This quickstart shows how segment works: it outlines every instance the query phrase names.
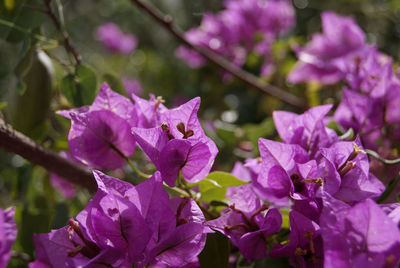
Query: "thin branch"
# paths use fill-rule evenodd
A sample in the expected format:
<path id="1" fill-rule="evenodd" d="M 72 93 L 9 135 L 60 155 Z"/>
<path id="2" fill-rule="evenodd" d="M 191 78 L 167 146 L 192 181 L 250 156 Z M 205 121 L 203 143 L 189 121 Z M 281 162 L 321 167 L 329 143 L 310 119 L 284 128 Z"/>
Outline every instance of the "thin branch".
<path id="1" fill-rule="evenodd" d="M 46 6 L 48 15 L 51 19 L 56 28 L 62 35 L 63 36 L 66 50 L 73 55 L 74 58 L 77 66 L 81 63 L 81 56 L 79 53 L 72 44 L 70 38 L 68 34 L 63 28 L 62 24 L 53 11 L 51 5 L 51 0 L 43 0 Z"/>
<path id="2" fill-rule="evenodd" d="M 363 150 L 369 155 L 375 158 L 381 162 L 387 165 L 391 165 L 400 164 L 400 158 L 394 159 L 385 159 L 381 157 L 378 153 L 372 150 L 367 149 Z"/>
<path id="3" fill-rule="evenodd" d="M 11 252 L 11 257 L 17 259 L 18 259 L 24 262 L 28 262 L 27 263 L 32 261 L 31 257 L 26 253 L 14 251 Z"/>
<path id="4" fill-rule="evenodd" d="M 122 154 L 128 164 L 132 169 L 140 178 L 144 179 L 148 179 L 152 176 L 149 174 L 147 174 L 138 169 L 135 165 L 129 158 Z M 115 145 L 114 147 L 116 148 Z"/>
<path id="5" fill-rule="evenodd" d="M 239 79 L 250 86 L 275 97 L 282 101 L 304 110 L 307 108 L 307 104 L 300 98 L 272 85 L 266 83 L 252 74 L 243 70 L 239 67 L 229 62 L 229 61 L 210 50 L 206 48 L 194 45 L 185 38 L 183 32 L 173 22 L 171 16 L 163 14 L 159 10 L 147 3 L 141 0 L 132 0 L 130 1 L 143 10 L 162 26 L 184 45 L 194 50 L 200 54 L 210 62 Z"/>
<path id="6" fill-rule="evenodd" d="M 354 136 L 354 132 L 352 128 L 349 128 L 345 133 L 340 136 L 339 137 L 340 140 L 352 139 Z"/>
<path id="7" fill-rule="evenodd" d="M 39 41 L 46 42 L 52 45 L 52 46 L 56 46 L 58 45 L 58 41 L 53 39 L 49 39 L 45 37 L 31 32 L 31 30 L 28 30 L 21 27 L 17 25 L 12 22 L 5 20 L 4 20 L 0 18 L 0 25 L 3 25 L 24 33 L 31 35 L 32 37 L 33 38 Z"/>
<path id="8" fill-rule="evenodd" d="M 26 4 L 25 4 L 21 7 L 26 8 L 39 12 L 40 13 L 42 13 L 48 15 L 49 15 L 49 14 L 48 10 L 40 8 L 40 7 L 33 6 Z"/>
<path id="9" fill-rule="evenodd" d="M 396 187 L 400 179 L 400 174 L 398 174 L 389 184 L 386 188 L 384 192 L 382 194 L 377 201 L 379 204 L 384 202 L 390 195 Z"/>
<path id="10" fill-rule="evenodd" d="M 23 134 L 15 130 L 0 117 L 0 147 L 8 151 L 19 155 L 32 163 L 42 166 L 50 172 L 56 174 L 70 182 L 88 189 L 90 192 L 95 192 L 97 188 L 94 178 L 90 170 L 71 161 L 64 158 L 48 149 L 41 146 Z"/>

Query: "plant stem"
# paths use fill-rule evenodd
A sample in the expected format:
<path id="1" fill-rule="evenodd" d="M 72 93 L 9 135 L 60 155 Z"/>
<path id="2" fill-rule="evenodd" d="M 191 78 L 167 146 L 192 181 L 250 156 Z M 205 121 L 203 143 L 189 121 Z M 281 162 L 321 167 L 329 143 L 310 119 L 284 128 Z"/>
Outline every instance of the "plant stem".
<path id="1" fill-rule="evenodd" d="M 138 176 L 145 179 L 148 179 L 152 176 L 150 175 L 145 173 L 139 170 L 130 159 L 125 156 L 124 157 L 128 164 Z"/>
<path id="2" fill-rule="evenodd" d="M 376 152 L 372 150 L 367 149 L 363 150 L 369 155 L 370 155 L 378 160 L 383 163 L 387 165 L 391 165 L 400 164 L 400 158 L 394 159 L 387 159 L 383 158 Z"/>
<path id="3" fill-rule="evenodd" d="M 27 254 L 22 252 L 12 251 L 11 253 L 11 257 L 22 261 L 25 262 L 30 262 L 32 261 L 31 257 Z"/>
<path id="4" fill-rule="evenodd" d="M 19 155 L 32 163 L 42 166 L 50 172 L 58 175 L 64 179 L 70 182 L 83 187 L 92 192 L 96 192 L 97 186 L 94 177 L 90 170 L 62 157 L 54 152 L 36 143 L 31 139 L 23 134 L 15 130 L 0 117 L 0 147 L 8 151 Z"/>
<path id="5" fill-rule="evenodd" d="M 4 25 L 16 30 L 24 33 L 29 34 L 35 39 L 39 41 L 46 42 L 50 44 L 55 47 L 58 46 L 58 41 L 53 39 L 49 39 L 41 35 L 35 34 L 33 33 L 29 30 L 23 28 L 17 25 L 12 22 L 5 20 L 4 20 L 0 18 L 0 24 Z"/>
<path id="6" fill-rule="evenodd" d="M 46 13 L 51 19 L 56 28 L 61 34 L 63 37 L 66 50 L 74 57 L 75 61 L 75 65 L 80 65 L 81 61 L 81 56 L 74 46 L 73 45 L 67 32 L 63 29 L 63 25 L 57 17 L 53 11 L 51 5 L 51 0 L 43 0 L 44 3 L 47 9 L 47 13 Z M 59 11 L 62 11 L 62 8 L 59 8 Z M 60 15 L 61 17 L 62 19 L 62 15 Z M 59 1 L 58 4 L 60 4 Z"/>
<path id="7" fill-rule="evenodd" d="M 393 191 L 398 183 L 400 179 L 400 174 L 398 174 L 388 185 L 385 190 L 379 198 L 377 202 L 377 203 L 381 203 L 387 199 Z"/>

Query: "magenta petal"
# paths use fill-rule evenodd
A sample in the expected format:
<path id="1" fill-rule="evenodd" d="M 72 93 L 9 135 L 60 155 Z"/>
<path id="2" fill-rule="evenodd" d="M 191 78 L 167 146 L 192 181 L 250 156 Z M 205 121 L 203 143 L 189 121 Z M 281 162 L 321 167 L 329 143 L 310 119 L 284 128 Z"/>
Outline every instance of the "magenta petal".
<path id="1" fill-rule="evenodd" d="M 295 169 L 295 163 L 304 163 L 308 161 L 308 155 L 306 151 L 298 145 L 294 144 L 286 144 L 261 138 L 259 140 L 259 147 L 262 160 L 262 165 L 265 172 L 267 170 L 273 166 L 278 165 L 285 169 L 288 173 L 292 173 Z"/>
<path id="2" fill-rule="evenodd" d="M 272 192 L 277 198 L 282 198 L 288 196 L 293 190 L 293 185 L 286 171 L 280 166 L 275 166 L 271 168 L 270 168 L 266 177 L 267 179 L 266 184 L 266 188 L 269 188 Z"/>
<path id="3" fill-rule="evenodd" d="M 359 267 L 359 265 L 368 265 L 364 267 L 397 267 L 400 259 L 400 232 L 397 226 L 374 201 L 367 199 L 351 207 L 333 198 L 328 195 L 324 195 L 324 209 L 321 218 L 321 225 L 324 242 L 325 258 L 325 266 L 330 267 L 337 267 L 337 263 L 342 267 Z M 390 262 L 387 261 L 391 258 Z"/>
<path id="4" fill-rule="evenodd" d="M 200 99 L 201 98 L 197 97 L 178 107 L 173 109 L 168 110 L 161 115 L 161 121 L 167 123 L 170 128 L 172 135 L 176 138 L 182 138 L 183 134 L 175 127 L 182 122 L 185 126 L 187 130 L 193 130 L 194 135 L 188 138 L 188 140 L 197 140 L 203 138 L 205 135 L 203 130 L 197 117 L 197 113 L 200 106 Z"/>
<path id="5" fill-rule="evenodd" d="M 315 243 L 320 235 L 320 229 L 318 224 L 307 218 L 301 214 L 295 211 L 291 211 L 289 215 L 290 224 L 290 228 L 291 232 L 289 236 L 289 242 L 285 245 L 277 245 L 271 250 L 270 255 L 272 257 L 290 257 L 292 263 L 295 257 L 296 261 L 306 262 L 306 259 L 300 256 L 296 256 L 295 251 L 298 247 L 305 249 L 309 249 L 310 239 L 305 235 L 308 233 L 312 233 L 312 238 Z M 317 259 L 323 257 L 317 255 L 322 255 L 322 248 L 316 248 Z M 312 262 L 309 260 L 310 264 Z"/>
<path id="6" fill-rule="evenodd" d="M 101 42 L 104 46 L 106 48 L 111 52 L 118 52 L 124 54 L 129 54 L 134 51 L 137 46 L 138 42 L 137 38 L 131 34 L 124 34 L 116 24 L 109 22 L 102 25 L 97 28 L 95 34 L 95 38 Z"/>
<path id="7" fill-rule="evenodd" d="M 0 209 L 0 268 L 6 267 L 10 259 L 11 255 L 11 250 L 16 239 L 17 235 L 17 227 L 15 223 L 14 217 L 15 213 L 15 208 L 11 208 L 4 210 Z"/>
<path id="8" fill-rule="evenodd" d="M 239 241 L 238 246 L 240 250 L 240 252 L 243 256 L 245 258 L 250 262 L 254 259 L 262 259 L 266 257 L 268 247 L 264 240 L 262 230 L 257 230 L 259 231 L 251 232 L 247 233 L 243 235 Z"/>
<path id="9" fill-rule="evenodd" d="M 135 103 L 135 108 L 138 119 L 137 126 L 143 128 L 152 128 L 158 126 L 162 123 L 160 120 L 160 115 L 164 112 L 168 110 L 163 104 L 156 99 L 154 95 L 150 94 L 150 100 L 146 100 L 139 97 L 134 94 L 130 94 Z"/>
<path id="10" fill-rule="evenodd" d="M 132 184 L 109 176 L 99 171 L 95 170 L 94 169 L 93 173 L 96 180 L 98 186 L 98 190 L 99 190 L 106 194 L 109 193 L 117 192 L 121 195 L 124 196 L 127 191 L 133 188 Z"/>
<path id="11" fill-rule="evenodd" d="M 233 175 L 241 180 L 245 181 L 249 181 L 251 180 L 251 176 L 250 172 L 242 162 L 237 161 L 234 166 L 231 172 L 232 174 Z"/>
<path id="12" fill-rule="evenodd" d="M 74 245 L 70 242 L 67 231 L 68 227 L 64 227 L 60 229 L 54 230 L 47 234 L 42 234 L 34 235 L 33 239 L 34 241 L 36 252 L 36 257 L 37 261 L 45 262 L 49 267 L 66 267 L 67 251 L 74 249 Z"/>
<path id="13" fill-rule="evenodd" d="M 111 111 L 119 116 L 124 119 L 127 120 L 132 127 L 136 125 L 136 113 L 135 108 L 132 102 L 127 98 L 113 91 L 105 81 L 101 87 L 96 98 L 90 108 L 91 111 L 96 111 L 107 110 Z"/>
<path id="14" fill-rule="evenodd" d="M 382 252 L 388 250 L 396 243 L 400 243 L 400 232 L 398 228 L 394 223 L 374 201 L 368 199 L 363 202 L 356 205 L 350 210 L 346 218 L 351 224 L 353 228 L 365 238 L 365 242 L 370 252 Z"/>
<path id="15" fill-rule="evenodd" d="M 134 137 L 136 141 L 140 147 L 157 167 L 160 157 L 160 152 L 168 142 L 168 138 L 167 134 L 163 131 L 161 127 L 157 127 L 155 128 L 146 129 L 142 128 L 132 128 L 132 132 Z"/>
<path id="16" fill-rule="evenodd" d="M 185 179 L 186 180 L 192 183 L 204 179 L 209 172 L 212 166 L 216 151 L 212 152 L 209 147 L 210 144 L 208 144 L 201 142 L 199 142 L 192 146 L 190 150 L 185 164 L 182 168 L 182 174 Z"/>
<path id="17" fill-rule="evenodd" d="M 285 143 L 294 144 L 298 144 L 310 153 L 311 156 L 315 156 L 319 148 L 328 147 L 336 140 L 336 135 L 330 135 L 329 130 L 324 126 L 323 119 L 333 106 L 331 105 L 322 105 L 320 106 L 313 107 L 304 113 L 299 115 L 290 112 L 282 111 L 275 111 L 273 114 L 275 125 L 280 136 Z"/>
<path id="18" fill-rule="evenodd" d="M 170 186 L 173 187 L 177 178 L 182 167 L 186 165 L 188 157 L 188 153 L 191 152 L 191 145 L 189 141 L 185 140 L 178 139 L 174 139 L 169 141 L 163 149 L 160 154 L 160 159 L 158 164 L 158 168 L 162 175 L 163 180 Z M 183 174 L 183 168 L 182 171 Z"/>
<path id="19" fill-rule="evenodd" d="M 329 65 L 322 67 L 301 61 L 299 61 L 287 76 L 288 81 L 292 83 L 298 83 L 310 81 L 313 82 L 317 81 L 323 84 L 334 84 L 341 80 L 344 76 L 344 74 L 334 66 L 329 66 Z"/>
<path id="20" fill-rule="evenodd" d="M 130 189 L 126 194 L 130 201 L 139 209 L 142 216 L 145 220 L 147 225 L 153 233 L 151 240 L 149 242 L 148 248 L 152 248 L 158 241 L 159 237 L 170 231 L 175 225 L 175 217 L 173 212 L 169 206 L 169 197 L 162 187 L 162 181 L 160 172 L 156 172 L 152 177 L 139 185 Z"/>
<path id="21" fill-rule="evenodd" d="M 206 236 L 203 232 L 205 227 L 201 224 L 190 222 L 179 226 L 172 232 L 161 241 L 153 250 L 152 254 L 156 255 L 155 259 L 158 261 L 171 267 L 179 267 L 185 265 L 201 252 L 204 247 L 206 240 Z"/>
<path id="22" fill-rule="evenodd" d="M 83 114 L 71 114 L 72 120 L 73 121 L 69 135 L 69 142 L 70 150 L 74 157 L 81 161 L 86 165 L 111 170 L 122 167 L 124 163 L 124 159 L 113 149 L 113 145 L 122 153 L 126 156 L 131 156 L 135 148 L 135 141 L 130 132 L 130 126 L 124 119 L 109 111 L 105 110 L 103 111 L 95 111 Z"/>

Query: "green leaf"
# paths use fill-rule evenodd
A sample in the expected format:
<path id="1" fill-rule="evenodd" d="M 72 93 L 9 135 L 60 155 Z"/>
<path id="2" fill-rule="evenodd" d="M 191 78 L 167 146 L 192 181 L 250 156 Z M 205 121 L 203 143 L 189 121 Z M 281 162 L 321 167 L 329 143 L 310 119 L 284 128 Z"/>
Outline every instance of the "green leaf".
<path id="1" fill-rule="evenodd" d="M 254 148 L 258 148 L 258 139 L 261 137 L 265 138 L 269 136 L 273 133 L 275 129 L 273 119 L 271 118 L 267 118 L 259 124 L 246 124 L 243 128 L 247 137 L 249 141 L 253 144 Z"/>
<path id="2" fill-rule="evenodd" d="M 228 267 L 229 261 L 229 256 L 230 248 L 229 239 L 220 233 L 216 232 L 217 233 L 211 233 L 207 234 L 207 238 L 205 246 L 203 250 L 199 256 L 200 266 L 205 268 L 210 267 Z"/>
<path id="3" fill-rule="evenodd" d="M 220 201 L 225 199 L 226 191 L 228 187 L 237 186 L 247 184 L 247 182 L 239 180 L 238 178 L 229 173 L 220 171 L 216 171 L 211 173 L 205 178 L 201 181 L 197 183 L 191 185 L 198 185 L 200 190 L 201 196 L 202 201 L 206 202 L 210 202 L 214 200 Z"/>
<path id="4" fill-rule="evenodd" d="M 17 82 L 17 90 L 18 94 L 23 95 L 25 92 L 27 88 L 26 82 L 25 84 L 23 81 L 19 80 Z"/>
<path id="5" fill-rule="evenodd" d="M 97 81 L 96 76 L 92 69 L 87 66 L 83 65 L 79 65 L 76 70 L 76 75 L 69 74 L 64 77 L 61 82 L 61 90 L 64 95 L 70 103 L 74 105 L 75 107 L 79 107 L 84 105 L 88 105 L 92 103 L 96 95 L 97 89 Z"/>
<path id="6" fill-rule="evenodd" d="M 0 18 L 8 24 L 0 23 L 0 38 L 6 39 L 11 42 L 19 42 L 29 36 L 29 32 L 34 29 L 38 29 L 49 17 L 45 14 L 34 10 L 35 8 L 40 9 L 45 9 L 43 1 L 39 0 L 20 0 L 18 1 L 14 1 L 12 8 L 10 10 L 11 5 L 9 4 L 13 1 L 6 1 L 10 3 L 6 3 L 5 1 L 0 1 Z M 27 8 L 25 4 L 29 4 L 28 5 L 34 8 Z M 24 29 L 22 31 L 16 28 Z"/>
<path id="7" fill-rule="evenodd" d="M 34 51 L 33 54 L 30 53 L 26 55 L 27 59 L 23 59 L 19 65 L 19 69 L 21 76 L 17 78 L 17 84 L 15 88 L 9 91 L 7 112 L 11 123 L 16 129 L 33 138 L 39 138 L 46 134 L 46 127 L 52 94 L 53 82 L 53 68 L 47 55 L 40 51 Z"/>
<path id="8" fill-rule="evenodd" d="M 282 224 L 281 228 L 285 228 L 289 229 L 290 227 L 289 216 L 289 212 L 291 211 L 284 209 L 283 209 L 279 212 L 281 212 L 282 218 Z"/>

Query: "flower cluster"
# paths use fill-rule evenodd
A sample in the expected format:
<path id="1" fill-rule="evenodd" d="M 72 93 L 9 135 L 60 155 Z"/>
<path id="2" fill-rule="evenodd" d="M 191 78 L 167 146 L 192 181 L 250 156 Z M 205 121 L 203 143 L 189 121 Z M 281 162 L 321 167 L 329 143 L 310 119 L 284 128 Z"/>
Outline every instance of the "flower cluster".
<path id="1" fill-rule="evenodd" d="M 329 84 L 341 81 L 345 83 L 342 93 L 342 99 L 334 114 L 334 119 L 344 131 L 351 129 L 360 136 L 361 141 L 365 147 L 376 151 L 385 158 L 397 158 L 397 153 L 391 149 L 398 146 L 400 123 L 400 80 L 397 73 L 393 72 L 392 60 L 387 56 L 379 52 L 377 48 L 366 43 L 364 33 L 352 18 L 340 16 L 331 12 L 323 12 L 322 17 L 323 33 L 314 35 L 310 43 L 298 51 L 299 62 L 288 76 L 288 80 L 295 83 L 307 81 L 316 81 L 322 84 Z M 394 166 L 388 169 L 376 161 L 372 161 L 373 172 L 387 182 L 393 179 L 393 174 L 397 174 L 400 170 L 400 166 Z"/>
<path id="2" fill-rule="evenodd" d="M 185 33 L 185 38 L 194 45 L 207 48 L 225 57 L 238 66 L 243 66 L 249 53 L 255 53 L 264 59 L 261 75 L 269 75 L 273 69 L 273 59 L 270 53 L 271 46 L 277 37 L 285 33 L 294 26 L 295 20 L 295 14 L 294 9 L 289 1 L 283 0 L 226 0 L 224 3 L 225 9 L 216 14 L 206 13 L 199 27 L 191 29 Z M 205 60 L 202 56 L 191 50 L 182 46 L 177 51 L 177 55 L 186 61 L 189 66 L 196 68 L 203 66 L 205 64 Z"/>
<path id="3" fill-rule="evenodd" d="M 368 148 L 395 155 L 392 150 L 400 138 L 400 79 L 393 70 L 391 60 L 366 43 L 364 33 L 351 17 L 343 17 L 331 12 L 323 12 L 322 17 L 323 33 L 314 35 L 309 43 L 296 51 L 299 61 L 287 78 L 294 83 L 317 81 L 322 84 L 345 83 L 341 102 L 334 112 L 332 104 L 315 106 L 301 114 L 285 111 L 275 111 L 272 115 L 280 141 L 260 138 L 258 142 L 260 157 L 236 163 L 231 173 L 224 175 L 235 182 L 236 187 L 228 187 L 211 179 L 210 171 L 218 152 L 217 146 L 205 133 L 197 116 L 201 98 L 196 97 L 175 108 L 166 107 L 162 98 L 151 94 L 149 100 L 136 96 L 142 92 L 136 81 L 124 80 L 129 98 L 116 93 L 104 82 L 93 103 L 87 106 L 59 111 L 58 114 L 70 120 L 71 126 L 68 136 L 69 152 L 60 153 L 63 157 L 94 169 L 93 175 L 97 185 L 97 192 L 82 211 L 64 227 L 34 236 L 35 260 L 28 265 L 32 268 L 68 267 L 199 267 L 199 256 L 212 233 L 218 232 L 229 238 L 234 249 L 230 253 L 233 260 L 240 254 L 249 261 L 270 258 L 287 258 L 293 267 L 371 267 L 394 268 L 400 265 L 400 203 L 378 204 L 385 191 L 382 177 L 374 168 L 375 162 L 368 157 Z M 269 50 L 272 43 L 278 36 L 288 31 L 294 25 L 294 9 L 287 0 L 225 0 L 224 10 L 215 15 L 206 13 L 200 27 L 186 32 L 186 38 L 195 45 L 208 48 L 226 57 L 239 66 L 243 65 L 248 53 L 255 52 L 265 57 L 264 70 L 271 64 Z M 17 232 L 14 216 L 15 209 L 0 210 L 0 268 L 5 267 L 9 260 Z M 98 29 L 97 37 L 112 51 L 128 53 L 136 47 L 136 40 L 131 36 L 125 36 L 114 24 L 105 24 Z M 154 175 L 147 175 L 138 170 L 131 158 L 138 147 L 154 165 Z M 135 185 L 102 173 L 122 174 L 127 163 L 144 180 Z M 60 177 L 51 174 L 50 180 L 68 198 L 73 198 L 77 189 Z M 177 52 L 193 67 L 201 66 L 205 60 L 194 52 L 182 47 Z M 212 189 L 226 197 L 211 203 L 204 202 L 202 188 L 207 182 Z M 355 138 L 342 136 L 326 125 L 333 118 L 343 131 L 352 128 L 356 134 Z M 174 198 L 169 197 L 172 191 L 179 196 Z M 216 210 L 214 206 L 226 206 L 221 210 Z"/>
<path id="4" fill-rule="evenodd" d="M 276 128 L 282 139 L 282 143 L 260 138 L 259 145 L 261 160 L 247 160 L 245 165 L 236 165 L 234 171 L 237 176 L 250 181 L 252 183 L 230 192 L 232 202 L 221 217 L 208 223 L 213 227 L 228 236 L 239 249 L 243 256 L 249 260 L 266 258 L 268 246 L 271 246 L 268 257 L 288 257 L 292 265 L 298 267 L 336 267 L 339 262 L 341 267 L 395 267 L 399 262 L 400 233 L 397 226 L 399 222 L 395 209 L 397 204 L 385 207 L 381 207 L 374 202 L 382 193 L 385 187 L 369 170 L 368 158 L 364 151 L 359 138 L 352 142 L 340 140 L 334 131 L 324 125 L 325 118 L 332 105 L 316 106 L 300 115 L 284 111 L 276 111 L 273 115 Z M 270 235 L 280 231 L 281 216 L 271 208 L 265 213 L 261 213 L 269 207 L 277 207 L 283 209 L 291 209 L 289 216 L 290 232 L 287 243 L 271 244 Z"/>
<path id="5" fill-rule="evenodd" d="M 352 128 L 361 138 L 367 148 L 376 149 L 380 147 L 390 148 L 393 143 L 399 138 L 398 131 L 400 120 L 400 114 L 397 108 L 400 101 L 400 80 L 393 70 L 391 59 L 378 51 L 375 47 L 367 44 L 365 40 L 365 34 L 351 17 L 343 17 L 331 12 L 323 12 L 322 17 L 322 25 L 323 33 L 314 35 L 310 43 L 298 51 L 299 61 L 288 77 L 289 82 L 297 83 L 307 81 L 316 81 L 326 85 L 342 81 L 346 83 L 342 96 L 342 100 L 334 116 L 335 121 L 345 130 Z"/>
<path id="6" fill-rule="evenodd" d="M 108 85 L 104 83 L 92 105 L 70 110 L 59 111 L 59 114 L 70 119 L 72 124 L 69 134 L 69 144 L 72 155 L 84 164 L 95 168 L 113 170 L 123 166 L 127 158 L 133 154 L 136 142 L 150 159 L 161 173 L 163 179 L 168 185 L 173 186 L 180 172 L 184 179 L 191 182 L 195 182 L 205 177 L 209 172 L 218 151 L 214 142 L 205 135 L 197 117 L 197 112 L 200 105 L 200 98 L 193 99 L 175 109 L 169 109 L 164 106 L 161 97 L 156 98 L 152 95 L 149 101 L 132 94 L 135 105 L 127 98 L 120 95 L 111 90 Z"/>
<path id="7" fill-rule="evenodd" d="M 136 267 L 159 266 L 180 267 L 192 262 L 196 262 L 196 258 L 203 248 L 205 243 L 206 233 L 210 231 L 204 224 L 205 220 L 201 210 L 193 200 L 186 198 L 178 198 L 170 199 L 167 193 L 163 190 L 160 172 L 155 173 L 150 179 L 135 187 L 130 184 L 108 176 L 98 171 L 93 172 L 98 185 L 98 190 L 96 194 L 83 211 L 77 215 L 76 220 L 70 219 L 68 226 L 43 234 L 36 235 L 34 239 L 36 250 L 36 261 L 30 264 L 30 268 L 41 267 L 98 267 L 102 265 L 116 267 Z"/>

